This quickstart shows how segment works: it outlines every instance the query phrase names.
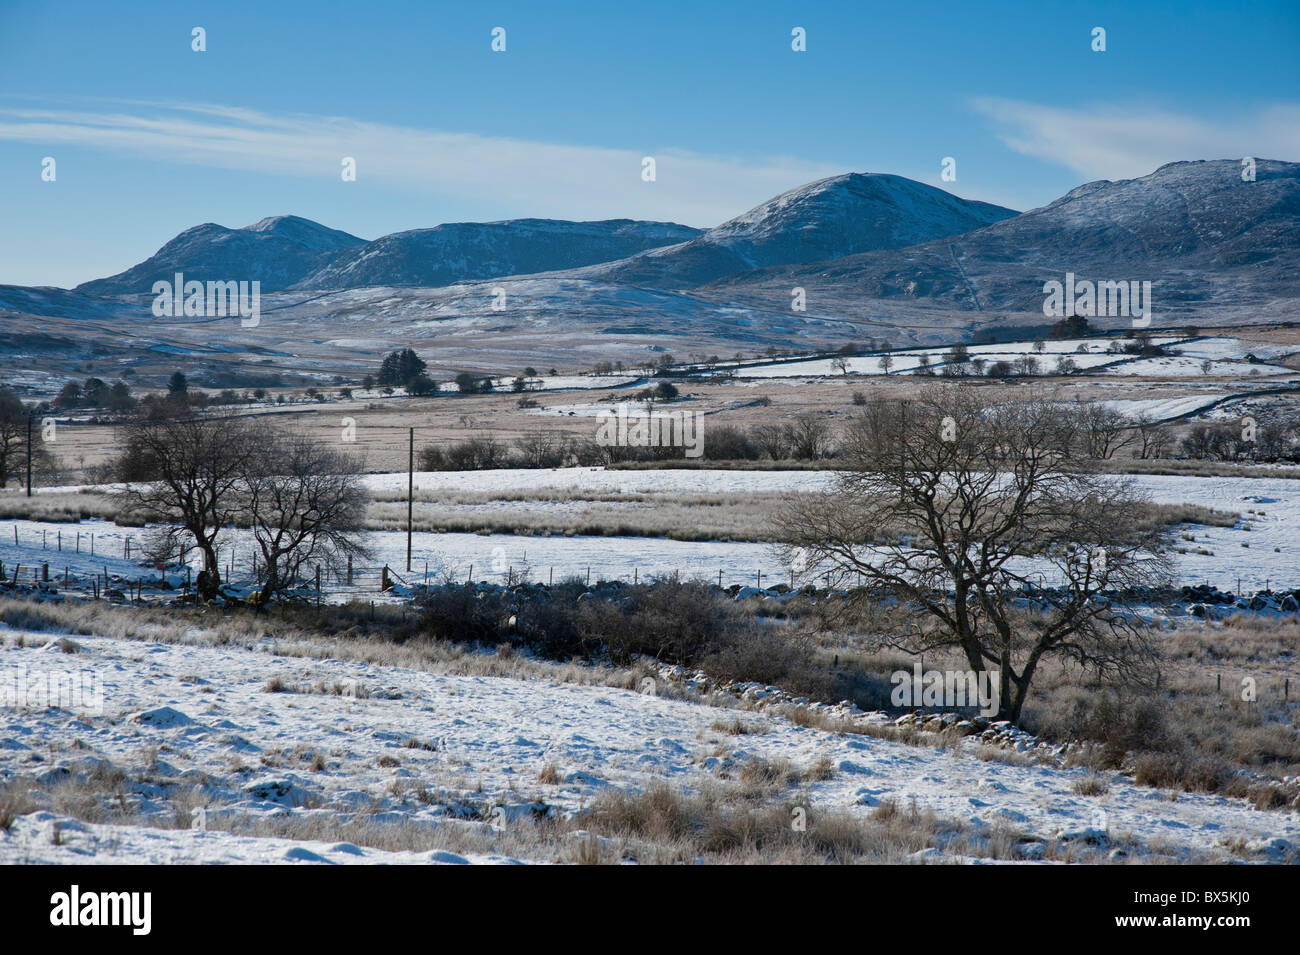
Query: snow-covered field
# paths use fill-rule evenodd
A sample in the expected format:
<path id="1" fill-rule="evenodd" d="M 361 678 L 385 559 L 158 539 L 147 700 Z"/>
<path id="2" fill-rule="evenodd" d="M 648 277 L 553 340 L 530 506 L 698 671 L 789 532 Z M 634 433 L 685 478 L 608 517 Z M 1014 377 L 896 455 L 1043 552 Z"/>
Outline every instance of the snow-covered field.
<path id="1" fill-rule="evenodd" d="M 1242 377 L 1296 375 L 1296 370 L 1264 363 L 1300 351 L 1300 348 L 1265 344 L 1232 338 L 1183 339 L 1157 336 L 1150 341 L 1180 354 L 1142 359 L 1108 351 L 1108 341 L 1095 339 L 1058 340 L 968 346 L 968 355 L 988 365 L 1000 361 L 1011 363 L 1026 356 L 1037 359 L 1039 374 L 1055 374 L 1059 359 L 1069 359 L 1078 371 L 1103 373 L 1109 375 L 1157 377 L 1227 376 Z M 929 348 L 890 352 L 888 372 L 881 366 L 881 355 L 861 356 L 841 359 L 821 358 L 746 365 L 733 370 L 738 377 L 755 379 L 788 378 L 804 379 L 845 374 L 867 376 L 910 374 L 920 368 L 922 355 L 939 374 L 948 363 L 948 348 Z M 1241 361 L 1248 354 L 1260 360 L 1260 364 Z M 1207 360 L 1210 364 L 1208 371 L 1201 366 Z"/>
<path id="2" fill-rule="evenodd" d="M 723 584 L 748 584 L 783 581 L 787 575 L 768 544 L 737 541 L 698 542 L 639 537 L 550 536 L 415 532 L 412 569 L 418 583 L 428 562 L 431 578 L 445 572 L 462 581 L 471 571 L 475 580 L 501 580 L 510 571 L 529 567 L 536 581 L 591 574 L 592 579 L 625 579 L 674 573 L 716 581 L 721 570 Z M 1225 590 L 1250 590 L 1300 586 L 1300 480 L 1263 478 L 1138 475 L 1131 479 L 1157 503 L 1199 505 L 1242 515 L 1235 528 L 1199 526 L 1182 529 L 1195 535 L 1194 542 L 1181 542 L 1176 564 L 1183 583 L 1210 583 Z M 826 488 L 831 472 L 714 470 L 606 470 L 598 468 L 569 468 L 417 473 L 414 480 L 418 491 L 556 492 L 557 497 L 573 492 L 672 495 L 713 493 L 806 492 Z M 16 561 L 30 568 L 48 560 L 55 576 L 68 566 L 73 574 L 93 575 L 108 567 L 111 574 L 129 577 L 158 574 L 122 557 L 124 536 L 139 544 L 145 531 L 96 520 L 73 525 L 34 521 L 0 521 L 0 560 L 10 569 Z M 375 531 L 365 536 L 375 555 L 371 573 L 386 564 L 405 575 L 406 534 Z M 236 569 L 248 569 L 252 554 L 247 531 L 227 531 L 222 544 L 223 565 L 233 545 Z M 366 481 L 373 490 L 404 491 L 406 475 L 371 475 Z M 511 502 L 511 508 L 547 510 L 580 506 L 578 502 Z M 69 552 L 71 534 L 82 532 L 82 554 Z M 87 553 L 89 534 L 95 534 L 96 556 Z M 56 534 L 64 534 L 64 551 L 55 551 Z"/>
<path id="3" fill-rule="evenodd" d="M 0 776 L 33 775 L 48 783 L 112 765 L 128 773 L 122 802 L 147 828 L 74 823 L 44 812 L 22 816 L 0 840 L 0 862 L 422 862 L 501 861 L 435 852 L 383 852 L 348 844 L 234 836 L 217 831 L 224 816 L 270 818 L 281 816 L 363 818 L 376 825 L 511 826 L 542 808 L 572 818 L 609 786 L 635 791 L 660 781 L 690 793 L 756 758 L 807 766 L 822 760 L 834 768 L 830 779 L 804 785 L 810 811 L 835 809 L 864 814 L 888 799 L 968 823 L 979 834 L 1007 824 L 1043 840 L 1098 829 L 1140 853 L 1156 848 L 1181 858 L 1194 851 L 1225 858 L 1227 842 L 1241 840 L 1263 860 L 1300 840 L 1300 819 L 1295 812 L 1259 812 L 1243 800 L 1192 794 L 1170 795 L 1111 774 L 1106 794 L 1086 797 L 1073 791 L 1084 770 L 981 760 L 970 753 L 971 739 L 954 749 L 937 749 L 796 725 L 770 712 L 744 715 L 767 732 L 733 737 L 711 727 L 736 711 L 696 702 L 604 687 L 512 678 L 459 676 L 340 660 L 281 655 L 270 637 L 240 645 L 187 645 L 79 636 L 80 652 L 64 657 L 41 649 L 49 634 L 25 634 L 26 649 L 15 647 L 17 634 L 0 629 L 7 646 L 0 654 L 0 685 L 58 668 L 91 671 L 101 680 L 102 707 L 83 712 L 33 706 L 6 710 Z M 177 828 L 176 793 L 201 786 L 206 832 Z M 356 692 L 267 692 L 267 682 L 277 678 L 297 688 L 343 684 Z M 554 763 L 556 782 L 539 782 L 539 772 Z"/>
<path id="4" fill-rule="evenodd" d="M 1193 394 L 1162 398 L 1129 399 L 1107 400 L 1102 403 L 1132 419 L 1137 420 L 1144 418 L 1153 422 L 1162 422 L 1182 417 L 1211 406 L 1231 396 L 1226 392 L 1198 392 Z"/>

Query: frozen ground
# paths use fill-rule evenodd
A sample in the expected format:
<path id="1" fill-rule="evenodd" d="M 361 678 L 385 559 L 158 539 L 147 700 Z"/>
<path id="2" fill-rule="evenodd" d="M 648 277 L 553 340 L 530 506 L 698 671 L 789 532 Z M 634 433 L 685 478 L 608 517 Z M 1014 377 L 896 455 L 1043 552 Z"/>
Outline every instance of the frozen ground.
<path id="1" fill-rule="evenodd" d="M 81 651 L 69 657 L 38 649 L 50 636 L 1 631 L 7 647 L 0 654 L 0 686 L 57 668 L 90 671 L 100 677 L 101 704 L 78 711 L 33 706 L 8 710 L 0 740 L 0 778 L 31 774 L 50 782 L 92 771 L 104 761 L 128 773 L 123 803 L 146 827 L 137 829 L 64 822 L 48 814 L 29 814 L 0 836 L 0 862 L 419 862 L 460 860 L 430 853 L 387 853 L 345 845 L 230 836 L 216 830 L 222 817 L 365 817 L 373 824 L 423 823 L 430 826 L 483 825 L 476 817 L 507 827 L 540 810 L 572 818 L 609 786 L 635 791 L 657 781 L 691 792 L 752 760 L 787 760 L 798 768 L 824 760 L 835 769 L 830 779 L 806 785 L 810 813 L 829 808 L 864 814 L 887 799 L 967 822 L 981 833 L 1006 824 L 1042 840 L 1107 829 L 1112 842 L 1129 842 L 1137 858 L 1153 847 L 1182 858 L 1198 851 L 1226 858 L 1226 843 L 1239 840 L 1256 859 L 1272 859 L 1300 840 L 1300 817 L 1289 811 L 1261 812 L 1242 800 L 1141 788 L 1115 774 L 1102 796 L 1081 796 L 1072 788 L 1084 771 L 978 759 L 968 739 L 953 749 L 937 749 L 798 726 L 772 713 L 745 714 L 767 732 L 735 737 L 710 728 L 735 712 L 695 702 L 602 687 L 500 677 L 452 676 L 391 666 L 281 655 L 274 639 L 252 637 L 247 645 L 187 645 L 77 636 Z M 201 785 L 208 832 L 177 830 L 177 793 Z M 272 678 L 311 691 L 267 693 Z M 539 783 L 538 772 L 554 763 L 557 782 Z M 353 687 L 347 696 L 320 690 L 335 683 Z"/>
<path id="2" fill-rule="evenodd" d="M 432 577 L 445 572 L 462 581 L 471 570 L 475 580 L 501 580 L 510 569 L 530 568 L 535 581 L 591 573 L 592 579 L 627 579 L 674 572 L 716 581 L 721 570 L 723 583 L 755 584 L 761 570 L 764 583 L 783 582 L 788 574 L 765 543 L 721 541 L 694 542 L 642 537 L 536 536 L 414 533 L 412 573 L 420 581 L 427 560 Z M 1195 541 L 1180 541 L 1176 563 L 1182 583 L 1210 583 L 1224 590 L 1249 590 L 1300 587 L 1300 480 L 1261 478 L 1137 475 L 1130 479 L 1157 503 L 1199 505 L 1242 515 L 1235 527 L 1192 527 L 1179 529 L 1195 535 Z M 466 472 L 422 472 L 416 475 L 416 488 L 497 492 L 554 490 L 558 497 L 574 492 L 646 494 L 743 493 L 816 490 L 827 486 L 831 472 L 708 470 L 606 470 L 594 468 Z M 123 559 L 123 536 L 139 543 L 144 529 L 86 520 L 77 525 L 30 521 L 0 521 L 0 559 L 10 571 L 16 561 L 29 568 L 47 560 L 56 576 L 67 566 L 73 574 L 113 573 L 132 577 L 159 573 Z M 385 564 L 405 574 L 406 537 L 402 532 L 369 532 L 365 538 L 376 554 L 372 572 Z M 252 553 L 247 532 L 229 531 L 223 543 L 223 565 L 233 545 L 236 568 L 247 568 Z M 370 487 L 404 491 L 406 475 L 370 475 Z M 82 534 L 82 554 L 69 553 L 69 540 L 79 530 Z M 89 534 L 95 533 L 96 557 L 87 553 Z M 57 533 L 64 534 L 64 551 L 54 551 Z M 550 510 L 560 505 L 542 500 L 535 507 Z M 511 506 L 527 510 L 529 502 L 517 502 Z"/>
<path id="3" fill-rule="evenodd" d="M 1106 351 L 1111 340 L 1085 339 L 1043 341 L 1039 352 L 1032 341 L 968 346 L 968 355 L 989 364 L 1000 361 L 1011 362 L 1027 355 L 1038 360 L 1040 374 L 1055 374 L 1058 359 L 1069 358 L 1079 371 L 1128 376 L 1165 377 L 1189 377 L 1206 375 L 1201 363 L 1210 361 L 1209 375 L 1241 377 L 1295 375 L 1295 371 L 1286 367 L 1238 361 L 1251 353 L 1263 363 L 1300 351 L 1296 346 L 1278 346 L 1232 338 L 1210 338 L 1190 340 L 1158 336 L 1151 341 L 1181 354 L 1145 359 Z M 920 367 L 922 355 L 939 374 L 947 363 L 948 348 L 929 348 L 890 352 L 891 364 L 888 373 L 880 365 L 880 354 L 843 359 L 848 374 L 866 376 L 909 374 Z M 746 365 L 733 369 L 740 378 L 810 378 L 844 374 L 837 359 L 819 358 Z"/>

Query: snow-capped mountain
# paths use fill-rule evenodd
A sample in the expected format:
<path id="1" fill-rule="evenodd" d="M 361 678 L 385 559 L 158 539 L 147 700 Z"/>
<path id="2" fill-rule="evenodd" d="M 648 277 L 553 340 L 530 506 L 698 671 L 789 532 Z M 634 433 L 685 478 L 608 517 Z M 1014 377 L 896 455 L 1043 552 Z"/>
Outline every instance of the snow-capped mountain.
<path id="1" fill-rule="evenodd" d="M 363 366 L 377 351 L 402 345 L 432 349 L 468 368 L 544 363 L 570 367 L 667 351 L 727 354 L 771 345 L 804 347 L 881 336 L 898 345 L 944 342 L 991 327 L 1043 323 L 1044 283 L 1071 273 L 1091 281 L 1151 281 L 1156 325 L 1294 321 L 1300 312 L 1300 164 L 1258 159 L 1254 181 L 1244 180 L 1239 159 L 1169 164 L 1139 179 L 1085 184 L 1044 207 L 1018 215 L 892 176 L 845 175 L 793 190 L 703 234 L 679 225 L 625 221 L 578 223 L 537 220 L 449 226 L 398 234 L 369 242 L 291 216 L 236 230 L 209 225 L 187 231 L 135 269 L 75 290 L 0 286 L 0 378 L 38 378 L 56 367 L 67 371 L 90 358 L 123 368 L 172 355 L 343 373 Z M 264 282 L 261 326 L 225 330 L 214 340 L 211 324 L 184 319 L 162 322 L 150 315 L 150 284 L 179 270 L 192 279 L 259 277 Z M 792 311 L 792 288 L 805 288 L 807 311 Z M 496 309 L 498 285 L 507 291 L 508 308 Z M 1099 326 L 1127 324 L 1131 317 L 1096 320 Z M 631 249 L 662 243 L 659 249 L 627 256 Z M 607 263 L 560 269 L 603 257 Z M 978 228 L 954 234 L 973 218 Z M 930 239 L 897 249 L 920 235 Z"/>
<path id="2" fill-rule="evenodd" d="M 120 274 L 80 284 L 75 291 L 96 295 L 124 295 L 148 293 L 156 280 L 172 281 L 175 273 L 182 272 L 188 280 L 208 281 L 259 280 L 263 291 L 275 291 L 288 287 L 342 249 L 365 243 L 362 239 L 297 216 L 280 216 L 266 218 L 250 226 L 232 229 L 213 223 L 205 223 L 184 231 L 161 247 L 153 256 Z"/>
<path id="3" fill-rule="evenodd" d="M 850 173 L 813 182 L 779 195 L 689 241 L 580 271 L 582 278 L 660 288 L 689 288 L 762 267 L 825 260 L 875 250 L 897 249 L 933 239 L 959 234 L 1017 215 L 1013 210 L 981 202 L 962 199 L 945 191 L 902 177 L 888 174 Z"/>
<path id="4" fill-rule="evenodd" d="M 652 248 L 683 241 L 700 234 L 700 230 L 672 223 L 646 222 L 625 219 L 585 222 L 539 219 L 521 219 L 489 223 L 457 223 L 391 234 L 344 252 L 296 284 L 298 289 L 331 290 L 381 285 L 438 287 L 465 281 L 566 269 L 617 259 Z"/>
<path id="5" fill-rule="evenodd" d="M 487 223 L 457 223 L 391 234 L 370 242 L 297 216 L 278 216 L 236 230 L 209 222 L 182 232 L 145 261 L 117 275 L 84 283 L 76 289 L 85 294 L 113 296 L 149 293 L 154 282 L 183 272 L 187 280 L 260 280 L 263 293 L 287 289 L 328 290 L 382 285 L 431 287 L 517 274 L 568 269 L 625 257 L 650 248 L 683 241 L 700 234 L 700 230 L 671 223 L 645 222 L 624 219 L 593 222 L 529 219 Z"/>
<path id="6" fill-rule="evenodd" d="M 892 251 L 869 252 L 815 263 L 786 265 L 721 280 L 703 292 L 711 297 L 757 301 L 788 299 L 791 285 L 803 286 L 820 306 L 834 309 L 838 302 L 874 301 L 884 306 L 924 305 L 943 309 L 1041 311 L 1044 283 L 1072 271 L 1078 278 L 1096 281 L 1152 280 L 1157 311 L 1253 305 L 1300 297 L 1300 164 L 1257 159 L 1254 180 L 1243 179 L 1240 159 L 1171 163 L 1139 179 L 1087 183 L 1044 207 L 959 235 Z"/>

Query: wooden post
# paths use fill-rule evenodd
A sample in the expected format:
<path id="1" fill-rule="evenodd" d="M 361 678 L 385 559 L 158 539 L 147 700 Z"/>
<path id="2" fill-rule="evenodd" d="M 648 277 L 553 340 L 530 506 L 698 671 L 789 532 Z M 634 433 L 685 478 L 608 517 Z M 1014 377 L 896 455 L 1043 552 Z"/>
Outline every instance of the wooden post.
<path id="1" fill-rule="evenodd" d="M 42 578 L 44 582 L 48 582 L 50 578 L 49 573 L 49 566 L 48 562 L 42 563 Z"/>
<path id="2" fill-rule="evenodd" d="M 353 571 L 352 556 L 350 553 L 347 558 L 347 584 L 349 587 L 353 585 Z"/>
<path id="3" fill-rule="evenodd" d="M 57 550 L 61 552 L 61 530 L 59 530 L 57 534 Z"/>
<path id="4" fill-rule="evenodd" d="M 723 572 L 721 568 L 719 568 L 718 575 L 718 586 L 720 590 L 722 587 L 722 580 Z"/>
<path id="5" fill-rule="evenodd" d="M 92 532 L 90 535 L 90 555 L 93 556 L 94 554 L 94 535 Z"/>
<path id="6" fill-rule="evenodd" d="M 590 586 L 590 565 L 588 565 L 587 570 L 586 582 L 587 586 Z"/>

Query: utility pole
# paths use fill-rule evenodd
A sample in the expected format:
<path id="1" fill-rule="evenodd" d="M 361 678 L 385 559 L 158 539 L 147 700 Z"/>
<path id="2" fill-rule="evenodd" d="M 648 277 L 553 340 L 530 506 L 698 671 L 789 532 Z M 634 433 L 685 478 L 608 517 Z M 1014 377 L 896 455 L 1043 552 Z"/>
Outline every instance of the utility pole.
<path id="1" fill-rule="evenodd" d="M 34 409 L 30 409 L 29 412 L 27 428 L 27 443 L 26 450 L 27 454 L 26 481 L 26 496 L 30 498 L 32 495 L 32 437 Z"/>
<path id="2" fill-rule="evenodd" d="M 412 426 L 409 431 L 408 466 L 408 516 L 407 539 L 406 568 L 407 572 L 411 572 L 412 548 L 412 524 L 413 502 L 413 438 L 414 430 Z"/>

